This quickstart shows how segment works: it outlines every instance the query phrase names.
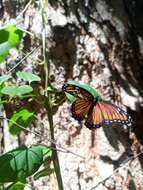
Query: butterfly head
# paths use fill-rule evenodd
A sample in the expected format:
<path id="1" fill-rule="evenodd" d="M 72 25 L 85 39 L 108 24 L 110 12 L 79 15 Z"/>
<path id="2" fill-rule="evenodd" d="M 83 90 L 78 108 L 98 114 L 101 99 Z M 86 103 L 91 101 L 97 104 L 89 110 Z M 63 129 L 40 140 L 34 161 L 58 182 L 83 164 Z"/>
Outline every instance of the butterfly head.
<path id="1" fill-rule="evenodd" d="M 67 83 L 64 83 L 62 87 L 62 90 L 66 91 L 65 90 L 68 85 Z"/>

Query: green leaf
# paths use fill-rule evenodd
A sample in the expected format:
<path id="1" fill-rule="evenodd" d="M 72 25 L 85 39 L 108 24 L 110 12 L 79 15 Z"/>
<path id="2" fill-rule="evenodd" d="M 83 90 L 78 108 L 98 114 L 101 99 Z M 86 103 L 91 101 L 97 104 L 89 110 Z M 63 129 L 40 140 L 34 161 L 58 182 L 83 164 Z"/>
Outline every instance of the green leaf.
<path id="1" fill-rule="evenodd" d="M 49 154 L 50 157 L 52 153 L 52 150 L 48 147 L 44 145 L 38 145 L 42 150 L 43 151 L 43 155 Z"/>
<path id="2" fill-rule="evenodd" d="M 27 94 L 33 91 L 33 88 L 31 86 L 27 85 L 22 85 L 24 86 L 19 86 L 17 90 L 17 96 L 21 96 L 25 94 Z"/>
<path id="3" fill-rule="evenodd" d="M 76 81 L 71 81 L 66 84 L 72 84 L 70 85 L 76 86 L 80 88 L 82 88 L 90 93 L 94 98 L 98 97 L 101 98 L 99 94 L 98 94 L 96 90 L 89 85 L 84 83 L 74 82 Z"/>
<path id="4" fill-rule="evenodd" d="M 54 168 L 50 168 L 50 165 L 48 168 L 44 168 L 44 169 L 38 172 L 34 175 L 34 180 L 37 180 L 42 177 L 48 176 L 55 172 Z"/>
<path id="5" fill-rule="evenodd" d="M 57 90 L 53 85 L 49 84 L 48 88 L 47 86 L 47 91 L 51 93 L 55 93 Z"/>
<path id="6" fill-rule="evenodd" d="M 15 74 L 18 75 L 16 76 L 25 81 L 28 81 L 30 83 L 36 81 L 40 81 L 41 80 L 39 76 L 36 75 L 29 72 L 21 71 L 23 72 L 19 71 Z"/>
<path id="7" fill-rule="evenodd" d="M 70 94 L 66 92 L 65 93 L 65 94 L 68 100 L 72 103 L 77 99 L 77 98 Z"/>
<path id="8" fill-rule="evenodd" d="M 2 83 L 0 86 L 0 96 L 1 98 L 2 94 L 1 92 L 4 87 L 4 85 Z"/>
<path id="9" fill-rule="evenodd" d="M 6 58 L 9 53 L 9 50 L 12 48 L 16 48 L 20 43 L 22 36 L 23 33 L 22 30 L 21 30 L 15 26 L 13 25 L 9 25 L 11 26 L 8 26 L 0 30 L 0 63 Z"/>
<path id="10" fill-rule="evenodd" d="M 34 179 L 36 180 L 42 177 L 48 176 L 52 174 L 54 171 L 54 170 L 55 169 L 51 168 L 51 164 L 50 164 L 52 160 L 52 150 L 48 147 L 44 145 L 38 145 L 38 147 L 40 147 L 42 149 L 44 158 L 44 163 L 47 163 L 45 164 L 46 168 L 43 169 L 38 172 L 34 175 Z"/>
<path id="11" fill-rule="evenodd" d="M 2 94 L 4 94 L 8 95 L 12 97 L 16 96 L 20 96 L 19 97 L 25 94 L 27 94 L 33 91 L 33 88 L 31 86 L 27 85 L 23 85 L 21 86 L 17 87 L 19 86 L 8 86 L 4 87 L 1 91 Z"/>
<path id="12" fill-rule="evenodd" d="M 1 183 L 10 182 L 14 182 L 18 181 L 25 182 L 26 178 L 27 177 L 33 175 L 39 168 L 43 162 L 43 154 L 41 148 L 37 146 L 33 146 L 29 148 L 28 148 L 25 146 L 23 146 L 9 152 L 8 152 L 0 157 L 0 181 Z"/>
<path id="13" fill-rule="evenodd" d="M 10 46 L 8 42 L 6 42 L 2 44 L 0 42 L 0 63 L 4 61 L 4 60 L 7 56 L 9 52 L 10 48 Z M 0 33 L 0 35 L 1 35 L 1 34 Z"/>
<path id="14" fill-rule="evenodd" d="M 43 155 L 45 155 L 49 157 L 52 157 L 52 150 L 48 147 L 44 145 L 38 145 L 42 150 L 43 151 Z"/>
<path id="15" fill-rule="evenodd" d="M 7 86 L 5 87 L 1 90 L 2 95 L 3 94 L 4 94 L 12 96 L 16 96 L 17 92 L 17 88 L 19 87 L 15 86 Z"/>
<path id="16" fill-rule="evenodd" d="M 10 75 L 3 75 L 1 76 L 0 77 L 0 85 L 5 82 L 11 78 L 13 77 Z"/>
<path id="17" fill-rule="evenodd" d="M 24 190 L 25 186 L 25 184 L 21 182 L 17 182 L 13 184 L 8 187 L 7 186 L 7 190 Z"/>
<path id="18" fill-rule="evenodd" d="M 33 116 L 35 116 L 33 112 L 29 112 L 27 109 L 23 109 L 19 111 L 15 113 L 14 113 L 10 119 L 9 124 L 9 130 L 12 135 L 18 135 L 22 130 L 21 128 L 16 125 L 16 124 L 21 125 L 21 126 L 26 128 L 27 127 L 29 126 L 34 119 L 35 117 Z"/>

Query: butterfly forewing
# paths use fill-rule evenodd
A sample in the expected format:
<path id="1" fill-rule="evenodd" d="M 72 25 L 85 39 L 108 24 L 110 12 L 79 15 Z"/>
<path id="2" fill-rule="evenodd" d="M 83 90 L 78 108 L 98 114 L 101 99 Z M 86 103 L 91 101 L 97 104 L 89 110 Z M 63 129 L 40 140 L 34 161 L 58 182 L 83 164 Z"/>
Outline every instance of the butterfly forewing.
<path id="1" fill-rule="evenodd" d="M 93 96 L 87 91 L 82 88 L 78 87 L 79 86 L 75 86 L 68 84 L 64 84 L 63 86 L 63 90 L 68 93 L 78 98 L 85 99 L 88 101 L 88 100 L 91 101 L 93 100 Z"/>
<path id="2" fill-rule="evenodd" d="M 83 120 L 89 111 L 92 105 L 92 101 L 86 101 L 85 99 L 81 98 L 79 99 L 77 99 L 72 105 L 72 116 L 76 119 L 80 121 Z"/>
<path id="3" fill-rule="evenodd" d="M 69 84 L 65 84 L 63 87 L 63 90 L 68 93 L 72 95 L 77 98 L 73 104 L 72 105 L 72 110 L 71 108 L 72 114 L 72 116 L 76 119 L 80 121 L 83 120 L 88 113 L 93 103 L 93 99 L 94 99 L 92 95 L 87 91 L 84 89 L 77 86 L 74 86 Z"/>

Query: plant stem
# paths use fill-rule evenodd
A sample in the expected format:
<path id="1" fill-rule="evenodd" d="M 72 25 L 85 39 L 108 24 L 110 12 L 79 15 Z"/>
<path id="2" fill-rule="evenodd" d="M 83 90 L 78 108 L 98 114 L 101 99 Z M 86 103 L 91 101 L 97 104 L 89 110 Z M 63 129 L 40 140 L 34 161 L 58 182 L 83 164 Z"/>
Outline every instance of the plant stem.
<path id="1" fill-rule="evenodd" d="M 53 155 L 52 153 L 52 158 L 54 166 L 56 176 L 58 184 L 58 186 L 59 190 L 64 190 L 63 185 L 61 174 L 59 162 L 58 156 L 55 143 L 52 143 L 53 150 L 52 151 Z M 51 137 L 54 141 L 54 131 L 53 120 L 52 107 L 51 98 L 50 95 L 47 99 L 45 107 L 46 107 L 48 114 L 49 125 L 51 134 Z"/>
<path id="2" fill-rule="evenodd" d="M 46 19 L 44 13 L 45 13 L 46 1 L 42 1 L 42 0 L 40 1 L 41 7 L 41 12 L 43 24 L 43 41 L 42 39 L 43 45 L 43 56 L 44 60 L 45 78 L 45 98 L 46 100 L 44 105 L 47 111 L 49 124 L 51 139 L 54 140 L 54 134 L 53 117 L 53 112 L 52 107 L 53 107 L 51 99 L 51 95 L 50 94 L 48 90 L 47 92 L 47 88 L 49 85 L 49 69 L 48 52 L 46 50 L 46 30 L 45 25 L 47 24 Z M 57 180 L 59 190 L 64 190 L 63 185 L 61 174 L 59 162 L 58 155 L 56 149 L 56 144 L 54 143 L 52 143 L 53 150 L 52 151 L 52 158 L 54 166 L 54 168 Z"/>

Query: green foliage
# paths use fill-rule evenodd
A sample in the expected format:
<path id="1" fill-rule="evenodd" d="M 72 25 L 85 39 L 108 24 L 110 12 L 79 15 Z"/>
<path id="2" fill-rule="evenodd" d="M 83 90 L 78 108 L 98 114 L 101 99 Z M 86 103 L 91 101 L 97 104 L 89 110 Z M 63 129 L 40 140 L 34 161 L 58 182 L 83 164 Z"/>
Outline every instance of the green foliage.
<path id="1" fill-rule="evenodd" d="M 16 48 L 20 43 L 22 36 L 23 33 L 22 30 L 13 25 L 10 25 L 0 30 L 0 63 L 4 61 L 4 60 L 7 56 L 9 54 L 9 50 L 12 48 Z"/>
<path id="2" fill-rule="evenodd" d="M 12 135 L 18 135 L 22 130 L 21 128 L 16 125 L 16 124 L 20 125 L 25 128 L 29 126 L 34 119 L 35 117 L 34 118 L 34 114 L 33 112 L 29 112 L 27 109 L 23 109 L 19 111 L 18 111 L 12 115 L 12 116 L 9 121 L 9 130 Z"/>
<path id="3" fill-rule="evenodd" d="M 24 190 L 25 186 L 25 184 L 21 182 L 17 182 L 13 184 L 8 187 L 7 190 Z"/>
<path id="4" fill-rule="evenodd" d="M 45 94 L 41 94 L 36 91 L 36 82 L 38 83 L 42 79 L 36 75 L 29 72 L 21 71 L 16 72 L 16 76 L 14 72 L 13 74 L 14 69 L 17 69 L 20 62 L 10 70 L 12 74 L 0 76 L 0 104 L 2 104 L 8 114 L 8 115 L 12 115 L 10 119 L 6 120 L 9 121 L 9 130 L 12 135 L 19 135 L 22 130 L 27 128 L 36 117 L 34 113 L 35 112 L 31 112 L 24 108 L 28 106 L 34 102 L 34 105 L 43 105 L 43 107 L 47 112 L 48 116 L 49 128 L 52 140 L 54 141 L 53 108 L 53 102 L 52 97 L 56 90 L 53 86 L 49 84 L 49 67 L 46 45 L 43 44 L 43 49 L 44 75 L 45 79 L 44 90 L 43 90 Z M 13 190 L 23 190 L 25 186 L 27 177 L 28 177 L 34 174 L 35 179 L 49 175 L 55 172 L 58 184 L 59 189 L 63 190 L 63 186 L 56 147 L 56 143 L 52 143 L 53 149 L 55 150 L 52 150 L 47 147 L 42 145 L 38 145 L 29 147 L 24 146 L 10 151 L 0 156 L 0 183 L 5 183 L 9 182 L 13 183 L 6 189 Z M 22 38 L 23 31 L 17 27 L 13 25 L 4 28 L 0 30 L 0 63 L 4 61 L 8 55 L 11 48 L 15 48 L 19 45 Z M 43 167 L 39 172 L 38 169 L 43 163 Z M 21 107 L 21 110 L 16 111 L 17 107 Z M 42 40 L 46 42 L 45 38 L 44 35 Z M 33 87 L 33 89 L 31 85 L 34 81 Z M 52 169 L 51 167 L 51 163 L 53 164 Z M 36 131 L 35 134 L 39 134 Z M 4 116 L 3 119 L 6 119 Z M 9 81 L 7 80 L 12 79 Z"/>
<path id="5" fill-rule="evenodd" d="M 52 174 L 55 170 L 52 168 L 51 167 L 50 162 L 51 164 L 52 158 L 52 150 L 48 148 L 48 147 L 43 145 L 39 145 L 42 149 L 43 150 L 43 154 L 45 158 L 44 163 L 47 163 L 45 165 L 47 166 L 41 170 L 35 173 L 37 174 L 34 174 L 34 179 L 36 180 L 42 177 L 48 176 Z M 47 164 L 48 162 L 49 164 Z"/>
<path id="6" fill-rule="evenodd" d="M 43 155 L 47 157 L 45 158 L 50 157 L 51 158 L 52 157 L 52 153 L 51 148 L 50 150 L 47 146 L 43 145 L 38 145 L 42 150 L 43 151 Z"/>
<path id="7" fill-rule="evenodd" d="M 22 97 L 27 94 L 31 93 L 33 90 L 33 88 L 29 85 L 25 85 L 27 84 L 19 86 L 13 85 L 12 84 L 8 86 L 7 87 L 4 83 L 8 81 L 8 80 L 13 78 L 12 77 L 11 75 L 2 75 L 4 76 L 0 76 L 0 94 L 9 95 L 11 97 Z M 29 84 L 34 81 L 37 82 L 41 80 L 39 76 L 36 75 L 29 72 L 22 72 L 18 71 L 16 74 L 18 78 L 19 78 L 25 81 L 25 82 L 29 82 Z"/>
<path id="8" fill-rule="evenodd" d="M 21 96 L 29 93 L 33 91 L 33 88 L 31 86 L 27 85 L 23 85 L 21 86 L 4 86 L 6 87 L 2 88 L 1 93 L 7 95 L 8 95 L 12 97 L 17 97 L 15 96 L 21 97 Z"/>
<path id="9" fill-rule="evenodd" d="M 72 103 L 77 99 L 77 98 L 70 94 L 66 92 L 65 93 L 65 94 L 68 100 Z"/>
<path id="10" fill-rule="evenodd" d="M 0 174 L 3 174 L 1 175 L 0 176 L 0 181 L 1 183 L 10 182 L 16 182 L 18 181 L 25 182 L 26 178 L 31 175 L 35 173 L 39 168 L 43 162 L 43 155 L 42 148 L 38 146 L 32 146 L 29 148 L 25 146 L 24 146 L 8 152 L 1 156 L 0 157 L 0 166 L 1 164 L 0 170 Z"/>
<path id="11" fill-rule="evenodd" d="M 40 77 L 36 75 L 29 72 L 22 71 L 18 71 L 16 74 L 18 78 L 19 77 L 21 79 L 30 83 L 33 82 L 37 82 L 41 80 Z"/>
<path id="12" fill-rule="evenodd" d="M 57 90 L 54 86 L 50 85 L 47 87 L 47 91 L 50 93 L 55 93 Z"/>
<path id="13" fill-rule="evenodd" d="M 2 75 L 4 76 L 0 76 L 0 85 L 8 80 L 12 78 L 12 76 L 10 75 Z"/>
<path id="14" fill-rule="evenodd" d="M 55 170 L 52 168 L 50 168 L 50 165 L 48 168 L 44 168 L 44 169 L 38 172 L 34 175 L 34 180 L 38 180 L 39 178 L 51 175 L 53 173 L 54 173 Z"/>

